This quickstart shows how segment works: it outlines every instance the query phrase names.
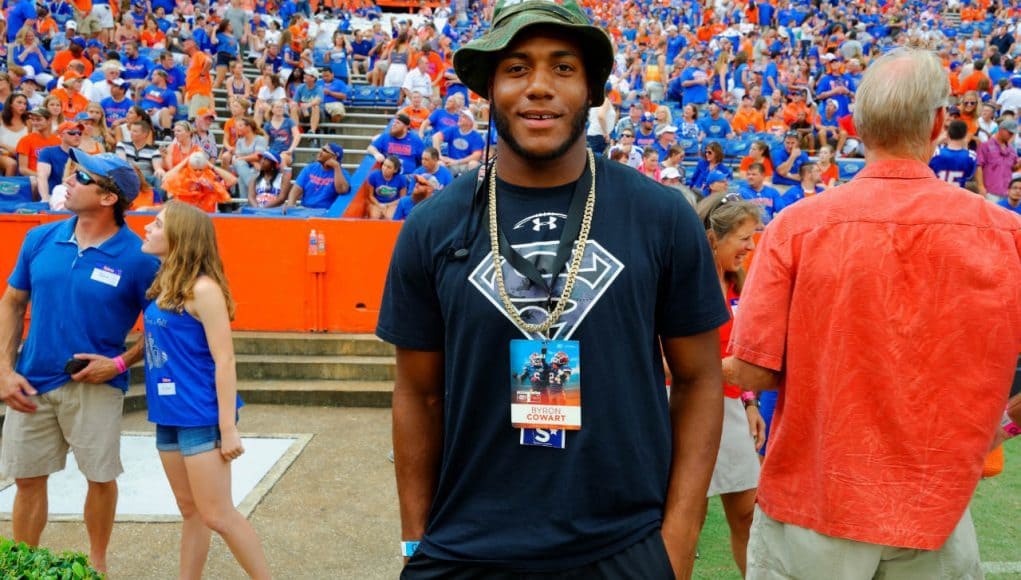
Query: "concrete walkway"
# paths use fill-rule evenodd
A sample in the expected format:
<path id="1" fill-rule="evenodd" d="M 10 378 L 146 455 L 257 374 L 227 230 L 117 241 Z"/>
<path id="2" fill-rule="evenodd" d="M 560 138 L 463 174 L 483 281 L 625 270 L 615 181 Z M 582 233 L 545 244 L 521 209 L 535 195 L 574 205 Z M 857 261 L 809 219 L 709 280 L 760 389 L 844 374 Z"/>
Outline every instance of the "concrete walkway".
<path id="1" fill-rule="evenodd" d="M 241 433 L 311 433 L 314 437 L 303 452 L 255 510 L 250 518 L 264 544 L 274 578 L 299 579 L 392 579 L 398 576 L 402 563 L 398 551 L 400 529 L 392 464 L 385 458 L 391 447 L 390 409 L 250 405 L 241 410 Z M 176 577 L 180 523 L 117 523 L 114 529 L 109 558 L 111 579 L 168 579 Z M 87 551 L 87 537 L 83 523 L 50 523 L 43 534 L 42 545 L 57 551 L 69 549 Z M 206 568 L 205 578 L 228 579 L 246 578 L 223 542 L 215 535 Z M 153 431 L 142 410 L 124 415 L 123 431 Z M 10 521 L 0 523 L 0 535 L 11 537 Z"/>

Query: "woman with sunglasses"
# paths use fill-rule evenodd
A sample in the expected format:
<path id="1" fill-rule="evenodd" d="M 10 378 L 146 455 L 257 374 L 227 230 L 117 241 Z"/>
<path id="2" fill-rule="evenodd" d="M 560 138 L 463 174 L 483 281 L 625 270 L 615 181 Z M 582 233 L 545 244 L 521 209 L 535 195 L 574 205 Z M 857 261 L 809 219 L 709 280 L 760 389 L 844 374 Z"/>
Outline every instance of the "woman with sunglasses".
<path id="1" fill-rule="evenodd" d="M 746 567 L 746 556 L 759 476 L 759 462 L 757 450 L 765 442 L 765 424 L 760 414 L 754 394 L 724 383 L 724 423 L 719 450 L 707 497 L 720 496 L 730 531 L 730 539 L 733 558 L 744 577 Z M 716 193 L 702 200 L 696 208 L 702 221 L 715 258 L 721 291 L 731 312 L 731 320 L 719 329 L 722 357 L 729 356 L 730 334 L 745 280 L 744 261 L 755 246 L 753 235 L 761 225 L 761 214 L 758 206 L 741 198 L 738 193 Z"/>
<path id="2" fill-rule="evenodd" d="M 213 530 L 221 536 L 244 571 L 252 578 L 270 578 L 269 569 L 262 546 L 250 522 L 234 507 L 230 493 L 231 463 L 245 452 L 237 427 L 238 410 L 242 403 L 238 395 L 230 324 L 236 308 L 223 269 L 211 219 L 198 209 L 176 201 L 166 204 L 153 222 L 146 226 L 142 252 L 158 257 L 162 264 L 145 296 L 151 301 L 144 312 L 146 355 L 146 394 L 149 420 L 156 423 L 156 447 L 183 519 L 179 571 L 180 578 L 200 578 L 207 558 Z"/>
<path id="3" fill-rule="evenodd" d="M 724 159 L 724 155 L 722 147 L 719 142 L 713 141 L 705 145 L 702 156 L 698 161 L 688 184 L 692 188 L 702 191 L 704 195 L 708 195 L 708 184 L 707 179 L 710 173 L 715 171 L 723 174 L 728 180 L 732 178 L 733 173 L 731 169 L 723 163 Z"/>

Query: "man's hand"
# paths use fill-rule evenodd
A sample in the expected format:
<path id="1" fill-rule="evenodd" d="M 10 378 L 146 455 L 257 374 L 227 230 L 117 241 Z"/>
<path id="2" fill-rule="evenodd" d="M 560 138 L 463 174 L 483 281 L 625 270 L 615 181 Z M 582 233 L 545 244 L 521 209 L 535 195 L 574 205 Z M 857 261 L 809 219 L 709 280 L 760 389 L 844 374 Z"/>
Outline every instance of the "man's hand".
<path id="1" fill-rule="evenodd" d="M 107 383 L 112 379 L 120 374 L 116 364 L 113 359 L 99 355 L 93 354 L 74 354 L 75 359 L 90 361 L 84 369 L 72 375 L 71 379 L 76 382 L 96 384 L 102 384 Z"/>
<path id="2" fill-rule="evenodd" d="M 684 531 L 674 532 L 664 526 L 661 533 L 670 563 L 676 578 L 690 578 L 694 565 L 699 528 L 690 527 Z"/>
<path id="3" fill-rule="evenodd" d="M 755 405 L 749 405 L 745 408 L 749 427 L 749 432 L 755 441 L 755 447 L 756 451 L 760 450 L 766 441 L 766 425 L 758 407 Z"/>
<path id="4" fill-rule="evenodd" d="M 323 165 L 324 168 L 335 170 L 341 166 L 335 157 L 333 157 L 326 161 Z"/>
<path id="5" fill-rule="evenodd" d="M 33 388 L 23 376 L 13 371 L 11 371 L 0 377 L 0 399 L 10 408 L 23 413 L 34 413 L 38 406 L 28 398 L 37 394 L 36 390 Z"/>

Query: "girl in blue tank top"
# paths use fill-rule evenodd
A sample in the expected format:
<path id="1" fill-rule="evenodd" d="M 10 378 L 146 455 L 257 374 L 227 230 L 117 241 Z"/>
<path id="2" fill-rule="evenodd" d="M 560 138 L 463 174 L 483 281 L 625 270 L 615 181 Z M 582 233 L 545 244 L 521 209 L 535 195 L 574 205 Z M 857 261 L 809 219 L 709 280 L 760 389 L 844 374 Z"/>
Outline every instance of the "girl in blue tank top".
<path id="1" fill-rule="evenodd" d="M 144 312 L 146 359 L 146 393 L 149 420 L 156 423 L 157 449 L 183 518 L 180 563 L 180 577 L 201 577 L 211 538 L 211 526 L 222 536 L 245 571 L 253 578 L 269 578 L 269 569 L 259 540 L 247 519 L 234 508 L 230 492 L 231 461 L 245 453 L 236 423 L 239 406 L 230 323 L 234 314 L 234 305 L 218 254 L 213 223 L 207 214 L 192 206 L 172 200 L 146 228 L 142 251 L 157 256 L 162 264 L 146 296 L 151 301 Z"/>

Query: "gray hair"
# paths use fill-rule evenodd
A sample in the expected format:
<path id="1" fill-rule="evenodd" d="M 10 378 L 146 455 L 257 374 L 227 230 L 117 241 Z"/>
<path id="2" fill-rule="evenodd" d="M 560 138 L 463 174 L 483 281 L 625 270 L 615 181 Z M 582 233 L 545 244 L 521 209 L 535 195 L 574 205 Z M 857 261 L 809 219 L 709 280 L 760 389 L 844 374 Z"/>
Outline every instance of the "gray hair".
<path id="1" fill-rule="evenodd" d="M 866 71 L 857 92 L 853 119 L 857 131 L 865 146 L 927 160 L 931 153 L 931 133 L 938 109 L 945 106 L 950 93 L 949 79 L 938 57 L 931 51 L 906 48 L 900 48 L 880 57 Z"/>

